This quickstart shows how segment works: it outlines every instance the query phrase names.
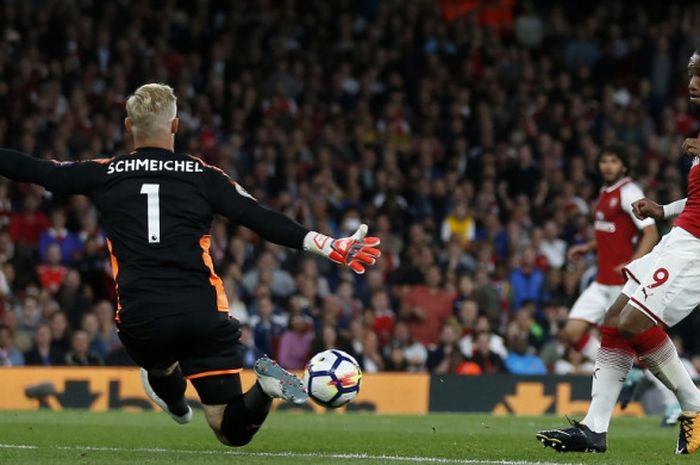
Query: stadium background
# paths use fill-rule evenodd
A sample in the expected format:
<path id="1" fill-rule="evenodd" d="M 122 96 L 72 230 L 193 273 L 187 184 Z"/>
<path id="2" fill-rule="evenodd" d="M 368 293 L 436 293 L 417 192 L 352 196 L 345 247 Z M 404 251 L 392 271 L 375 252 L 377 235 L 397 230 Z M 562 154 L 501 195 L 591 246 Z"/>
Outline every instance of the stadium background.
<path id="1" fill-rule="evenodd" d="M 593 163 L 601 147 L 616 140 L 628 146 L 637 179 L 649 197 L 663 203 L 682 197 L 689 160 L 680 153 L 682 139 L 697 135 L 698 124 L 686 102 L 686 60 L 700 43 L 700 7 L 671 2 L 546 2 L 417 0 L 307 1 L 62 1 L 0 2 L 0 146 L 17 148 L 40 158 L 67 160 L 122 154 L 130 151 L 122 126 L 125 98 L 141 83 L 160 80 L 176 88 L 181 123 L 176 146 L 222 168 L 263 203 L 280 210 L 312 229 L 336 236 L 351 233 L 362 220 L 382 239 L 384 257 L 368 274 L 358 277 L 330 263 L 264 243 L 245 229 L 218 220 L 213 226 L 212 257 L 229 295 L 232 313 L 245 323 L 248 366 L 262 352 L 273 354 L 287 368 L 301 369 L 310 353 L 337 346 L 357 355 L 366 373 L 406 371 L 445 374 L 589 374 L 593 365 L 561 343 L 560 332 L 570 306 L 595 273 L 594 256 L 570 263 L 565 256 L 567 247 L 592 238 L 591 211 L 600 183 Z M 0 185 L 0 365 L 43 364 L 33 347 L 51 344 L 51 365 L 129 365 L 112 322 L 114 298 L 108 255 L 96 213 L 88 198 L 55 196 L 37 187 L 4 181 Z M 681 353 L 700 370 L 699 319 L 692 317 L 673 331 Z M 405 317 L 407 308 L 420 305 L 430 318 L 422 325 Z"/>

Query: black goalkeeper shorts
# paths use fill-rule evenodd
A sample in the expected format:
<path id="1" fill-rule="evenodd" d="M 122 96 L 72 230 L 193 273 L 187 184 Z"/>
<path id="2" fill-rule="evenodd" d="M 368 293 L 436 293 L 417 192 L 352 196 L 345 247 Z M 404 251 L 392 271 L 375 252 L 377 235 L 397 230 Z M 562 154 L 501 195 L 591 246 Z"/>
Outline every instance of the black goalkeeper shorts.
<path id="1" fill-rule="evenodd" d="M 243 365 L 243 347 L 239 340 L 241 334 L 238 321 L 230 319 L 226 313 L 215 311 L 182 313 L 145 322 L 122 324 L 118 324 L 119 336 L 126 350 L 136 363 L 147 370 L 156 369 L 165 369 L 178 361 L 185 378 L 194 379 L 210 376 L 231 374 L 240 372 Z"/>

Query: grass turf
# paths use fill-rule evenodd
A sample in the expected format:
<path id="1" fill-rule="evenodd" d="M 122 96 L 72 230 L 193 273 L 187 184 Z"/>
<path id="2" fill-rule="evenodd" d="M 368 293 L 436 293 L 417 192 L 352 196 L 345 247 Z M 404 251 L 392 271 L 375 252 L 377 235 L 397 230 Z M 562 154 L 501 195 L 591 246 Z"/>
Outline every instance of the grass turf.
<path id="1" fill-rule="evenodd" d="M 501 417 L 455 414 L 434 414 L 426 416 L 384 416 L 368 414 L 327 414 L 273 413 L 250 445 L 240 449 L 231 449 L 220 445 L 208 429 L 201 412 L 196 413 L 193 423 L 185 426 L 177 425 L 164 413 L 97 412 L 75 411 L 0 412 L 0 464 L 84 465 L 93 464 L 211 464 L 234 463 L 238 465 L 274 464 L 333 465 L 406 464 L 417 463 L 526 465 L 535 463 L 656 464 L 687 463 L 695 458 L 673 455 L 677 428 L 660 429 L 657 418 L 640 419 L 626 418 L 614 420 L 607 454 L 558 454 L 534 441 L 534 433 L 539 429 L 563 426 L 566 421 L 552 417 Z"/>

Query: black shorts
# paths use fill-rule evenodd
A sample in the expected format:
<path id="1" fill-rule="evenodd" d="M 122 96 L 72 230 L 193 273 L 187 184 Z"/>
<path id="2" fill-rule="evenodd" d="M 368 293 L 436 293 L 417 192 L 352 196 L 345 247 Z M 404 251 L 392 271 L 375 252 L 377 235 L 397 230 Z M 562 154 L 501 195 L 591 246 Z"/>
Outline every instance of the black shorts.
<path id="1" fill-rule="evenodd" d="M 185 377 L 192 380 L 203 377 L 239 373 L 243 365 L 243 347 L 239 340 L 241 335 L 238 321 L 229 319 L 227 313 L 212 311 L 182 313 L 141 323 L 126 323 L 118 325 L 119 336 L 126 350 L 136 363 L 147 370 L 167 368 L 178 361 Z"/>

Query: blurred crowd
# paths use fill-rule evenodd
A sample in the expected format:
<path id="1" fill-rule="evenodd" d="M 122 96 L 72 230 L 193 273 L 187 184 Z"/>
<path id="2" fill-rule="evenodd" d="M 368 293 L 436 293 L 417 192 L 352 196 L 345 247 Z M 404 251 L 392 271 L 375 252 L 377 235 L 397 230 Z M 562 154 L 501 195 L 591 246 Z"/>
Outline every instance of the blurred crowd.
<path id="1" fill-rule="evenodd" d="M 594 161 L 602 146 L 617 140 L 628 146 L 637 180 L 650 198 L 665 202 L 683 197 L 689 160 L 680 152 L 682 139 L 697 135 L 698 123 L 686 101 L 687 59 L 700 44 L 700 6 L 682 2 L 566 1 L 310 0 L 262 1 L 37 0 L 0 2 L 0 144 L 46 159 L 77 160 L 123 154 L 131 150 L 123 126 L 125 98 L 140 84 L 155 81 L 172 84 L 178 97 L 178 147 L 222 168 L 264 204 L 280 210 L 309 228 L 338 237 L 351 234 L 362 221 L 382 240 L 383 258 L 361 277 L 326 261 L 263 242 L 250 231 L 217 218 L 212 229 L 212 258 L 230 299 L 230 314 L 242 322 L 247 367 L 262 353 L 270 354 L 289 369 L 300 369 L 314 352 L 337 346 L 355 355 L 366 372 L 409 370 L 472 375 L 509 372 L 521 374 L 590 373 L 592 362 L 564 344 L 560 332 L 572 303 L 595 275 L 595 255 L 567 261 L 566 248 L 593 238 L 591 214 L 600 184 Z M 90 198 L 57 196 L 33 185 L 0 182 L 0 365 L 119 365 L 132 363 L 119 342 L 113 319 L 115 297 L 104 236 Z M 693 317 L 676 331 L 676 342 L 690 360 L 700 349 L 695 337 L 700 321 Z"/>

